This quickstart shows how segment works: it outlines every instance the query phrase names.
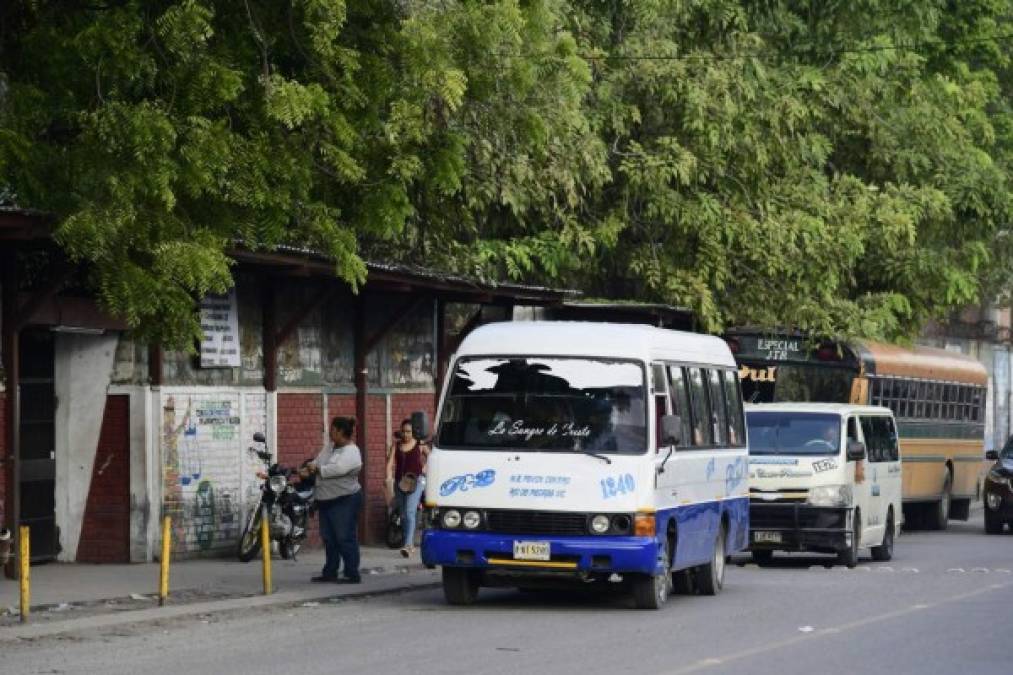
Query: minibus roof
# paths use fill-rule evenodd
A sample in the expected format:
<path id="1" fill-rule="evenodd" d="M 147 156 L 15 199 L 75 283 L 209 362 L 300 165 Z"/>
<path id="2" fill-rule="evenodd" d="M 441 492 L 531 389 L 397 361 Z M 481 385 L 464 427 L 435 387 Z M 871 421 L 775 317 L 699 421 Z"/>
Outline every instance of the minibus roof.
<path id="1" fill-rule="evenodd" d="M 789 412 L 834 414 L 842 416 L 850 414 L 875 414 L 892 415 L 890 409 L 885 407 L 837 403 L 799 402 L 779 402 L 775 403 L 746 403 L 744 412 Z"/>
<path id="2" fill-rule="evenodd" d="M 589 322 L 519 321 L 487 324 L 476 329 L 465 338 L 457 352 L 458 356 L 547 356 L 634 359 L 646 361 L 660 360 L 734 368 L 736 364 L 728 346 L 722 339 L 712 336 L 642 325 Z"/>

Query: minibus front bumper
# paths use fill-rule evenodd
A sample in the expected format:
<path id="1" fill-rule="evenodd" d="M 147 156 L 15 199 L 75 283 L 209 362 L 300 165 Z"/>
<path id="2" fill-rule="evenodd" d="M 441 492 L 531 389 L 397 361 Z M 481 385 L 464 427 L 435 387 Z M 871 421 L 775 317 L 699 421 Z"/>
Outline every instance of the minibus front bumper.
<path id="1" fill-rule="evenodd" d="M 751 502 L 750 507 L 750 550 L 763 550 L 835 552 L 849 549 L 851 544 L 850 540 L 852 529 L 853 507 L 819 507 L 801 503 L 763 503 Z"/>
<path id="2" fill-rule="evenodd" d="M 553 536 L 454 531 L 434 529 L 425 531 L 422 541 L 422 560 L 428 566 L 468 567 L 516 573 L 521 572 L 582 575 L 587 574 L 635 573 L 654 574 L 659 568 L 659 546 L 655 538 L 642 536 Z M 515 560 L 514 555 L 514 542 L 548 542 L 550 547 L 550 560 Z"/>

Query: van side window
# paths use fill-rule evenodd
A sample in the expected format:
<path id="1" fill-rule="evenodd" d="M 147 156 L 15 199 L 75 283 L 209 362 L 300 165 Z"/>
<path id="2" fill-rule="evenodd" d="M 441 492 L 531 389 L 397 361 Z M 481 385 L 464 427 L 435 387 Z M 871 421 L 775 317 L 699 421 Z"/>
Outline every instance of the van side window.
<path id="1" fill-rule="evenodd" d="M 855 417 L 849 417 L 847 421 L 847 441 L 860 441 L 858 433 L 857 422 Z"/>
<path id="2" fill-rule="evenodd" d="M 886 451 L 886 457 L 884 461 L 894 462 L 899 461 L 899 451 L 898 436 L 894 420 L 888 417 L 876 418 L 882 421 L 884 436 L 884 440 Z"/>
<path id="3" fill-rule="evenodd" d="M 668 413 L 669 397 L 667 387 L 667 378 L 664 365 L 660 364 L 653 364 L 652 369 L 652 390 L 655 403 L 655 414 L 656 448 L 659 449 L 665 446 L 662 436 L 662 417 Z"/>
<path id="4" fill-rule="evenodd" d="M 745 435 L 741 391 L 737 371 L 722 371 L 727 411 L 729 434 L 729 444 L 733 446 L 745 446 Z"/>
<path id="5" fill-rule="evenodd" d="M 869 462 L 876 462 L 881 461 L 879 458 L 879 442 L 873 424 L 873 418 L 865 416 L 860 418 L 860 422 L 865 441 L 867 452 L 867 457 Z"/>
<path id="6" fill-rule="evenodd" d="M 703 370 L 695 368 L 687 368 L 692 414 L 692 445 L 697 446 L 711 446 L 710 413 Z"/>
<path id="7" fill-rule="evenodd" d="M 891 418 L 883 416 L 861 417 L 862 430 L 865 436 L 870 462 L 882 462 L 897 461 L 899 454 L 895 429 Z"/>
<path id="8" fill-rule="evenodd" d="M 708 392 L 711 405 L 712 435 L 715 445 L 728 446 L 728 418 L 720 372 L 715 369 L 708 369 L 707 373 L 709 388 Z"/>
<path id="9" fill-rule="evenodd" d="M 682 424 L 682 436 L 678 447 L 692 446 L 692 414 L 690 406 L 686 379 L 683 368 L 676 366 L 669 366 L 670 380 L 670 391 L 673 413 L 680 416 Z"/>

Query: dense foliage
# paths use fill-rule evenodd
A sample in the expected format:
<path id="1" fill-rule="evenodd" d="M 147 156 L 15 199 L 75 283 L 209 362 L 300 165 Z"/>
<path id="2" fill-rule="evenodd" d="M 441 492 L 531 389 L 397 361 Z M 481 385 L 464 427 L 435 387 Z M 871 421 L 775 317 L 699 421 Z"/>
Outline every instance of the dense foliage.
<path id="1" fill-rule="evenodd" d="M 927 318 L 1008 292 L 1013 271 L 1013 242 L 1009 242 L 1011 125 L 1009 59 L 1013 22 L 1009 0 L 762 0 L 525 0 L 476 2 L 447 0 L 7 0 L 0 11 L 0 199 L 57 214 L 58 241 L 73 258 L 88 262 L 92 283 L 107 306 L 141 329 L 175 342 L 194 335 L 193 298 L 231 284 L 228 248 L 236 243 L 268 249 L 283 243 L 309 244 L 333 255 L 338 275 L 356 285 L 364 279 L 363 257 L 395 258 L 482 276 L 577 286 L 593 294 L 692 306 L 708 330 L 732 324 L 791 325 L 827 332 L 894 338 L 912 334 Z"/>

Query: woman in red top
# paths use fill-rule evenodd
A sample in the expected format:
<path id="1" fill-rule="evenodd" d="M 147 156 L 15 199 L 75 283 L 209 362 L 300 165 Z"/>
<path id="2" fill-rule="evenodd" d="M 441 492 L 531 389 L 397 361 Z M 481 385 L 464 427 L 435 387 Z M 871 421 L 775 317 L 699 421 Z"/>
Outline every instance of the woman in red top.
<path id="1" fill-rule="evenodd" d="M 410 418 L 402 421 L 400 439 L 394 443 L 388 458 L 386 469 L 386 476 L 388 485 L 392 484 L 399 499 L 403 500 L 404 510 L 404 545 L 401 549 L 401 555 L 407 558 L 415 552 L 414 539 L 418 509 L 425 486 L 424 472 L 428 449 L 422 442 L 415 438 Z"/>

